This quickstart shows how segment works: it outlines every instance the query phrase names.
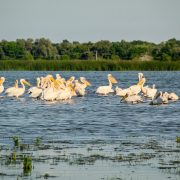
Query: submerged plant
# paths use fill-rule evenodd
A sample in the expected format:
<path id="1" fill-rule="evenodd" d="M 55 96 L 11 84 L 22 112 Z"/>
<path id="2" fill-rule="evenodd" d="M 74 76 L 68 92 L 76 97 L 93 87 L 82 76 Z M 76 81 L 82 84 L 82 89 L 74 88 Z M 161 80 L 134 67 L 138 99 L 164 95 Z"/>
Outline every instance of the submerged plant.
<path id="1" fill-rule="evenodd" d="M 39 146 L 41 142 L 41 138 L 40 137 L 36 137 L 35 141 L 34 142 L 36 146 Z"/>
<path id="2" fill-rule="evenodd" d="M 32 158 L 28 156 L 24 156 L 23 161 L 23 169 L 24 175 L 28 175 L 32 170 Z"/>
<path id="3" fill-rule="evenodd" d="M 16 151 L 12 152 L 8 157 L 7 155 L 6 161 L 6 165 L 8 165 L 16 161 Z"/>
<path id="4" fill-rule="evenodd" d="M 15 136 L 13 137 L 12 137 L 14 144 L 15 147 L 19 147 L 20 143 L 19 137 Z"/>
<path id="5" fill-rule="evenodd" d="M 179 143 L 180 143 L 180 137 L 176 137 L 176 142 Z"/>
<path id="6" fill-rule="evenodd" d="M 11 159 L 14 161 L 16 161 L 16 151 L 14 151 L 11 155 Z"/>

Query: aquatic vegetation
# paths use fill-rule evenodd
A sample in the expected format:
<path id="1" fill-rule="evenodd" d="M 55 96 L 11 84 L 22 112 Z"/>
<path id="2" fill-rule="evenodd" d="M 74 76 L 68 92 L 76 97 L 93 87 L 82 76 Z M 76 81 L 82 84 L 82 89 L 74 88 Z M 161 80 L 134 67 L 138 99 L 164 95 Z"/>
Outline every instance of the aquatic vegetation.
<path id="1" fill-rule="evenodd" d="M 176 142 L 179 143 L 180 143 L 180 137 L 176 137 Z"/>
<path id="2" fill-rule="evenodd" d="M 23 169 L 24 175 L 28 175 L 32 170 L 32 158 L 28 156 L 24 156 L 23 161 Z"/>
<path id="3" fill-rule="evenodd" d="M 6 157 L 6 160 L 5 164 L 8 165 L 12 163 L 15 163 L 17 157 L 16 152 L 17 151 L 13 151 L 10 155 Z"/>
<path id="4" fill-rule="evenodd" d="M 61 61 L 55 60 L 51 61 L 41 60 L 30 61 L 16 60 L 1 60 L 0 63 L 0 70 L 31 70 L 29 71 L 36 70 L 42 70 L 40 71 L 49 70 L 47 71 L 53 70 L 55 71 L 60 70 L 73 71 L 71 70 L 78 71 L 110 71 L 139 70 L 146 70 L 159 71 L 166 70 L 170 71 L 175 70 L 180 70 L 180 63 L 177 61 L 168 62 L 152 61 L 143 61 L 145 62 L 137 61 L 119 61 L 101 60 L 95 61 L 97 60 L 88 60 L 84 61 L 80 60 L 73 60 Z"/>
<path id="5" fill-rule="evenodd" d="M 19 147 L 20 143 L 20 141 L 19 137 L 15 136 L 13 137 L 12 137 L 14 144 L 15 147 Z"/>
<path id="6" fill-rule="evenodd" d="M 36 139 L 34 141 L 35 146 L 39 146 L 41 143 L 41 138 L 40 137 L 36 137 Z"/>
<path id="7" fill-rule="evenodd" d="M 27 144 L 23 144 L 21 143 L 19 147 L 20 149 L 20 151 L 28 150 L 29 149 L 29 145 Z"/>

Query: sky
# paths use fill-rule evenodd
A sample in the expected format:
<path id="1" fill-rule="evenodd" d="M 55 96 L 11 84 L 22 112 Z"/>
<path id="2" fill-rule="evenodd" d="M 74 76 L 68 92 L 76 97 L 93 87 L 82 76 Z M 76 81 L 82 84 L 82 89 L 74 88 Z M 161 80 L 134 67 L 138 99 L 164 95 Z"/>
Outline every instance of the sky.
<path id="1" fill-rule="evenodd" d="M 44 37 L 49 39 L 53 42 L 60 42 L 65 39 L 72 41 L 87 42 L 89 41 L 96 42 L 100 40 L 119 41 L 124 40 L 128 41 L 137 40 L 143 40 L 158 43 L 173 38 L 180 39 L 180 0 L 0 0 L 0 40 L 15 40 L 18 38 L 32 38 L 34 39 Z"/>

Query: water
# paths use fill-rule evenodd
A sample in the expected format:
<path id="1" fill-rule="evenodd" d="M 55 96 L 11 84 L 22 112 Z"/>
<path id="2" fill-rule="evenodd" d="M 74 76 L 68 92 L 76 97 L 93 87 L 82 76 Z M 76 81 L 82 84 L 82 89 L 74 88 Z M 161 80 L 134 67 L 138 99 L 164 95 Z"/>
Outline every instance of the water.
<path id="1" fill-rule="evenodd" d="M 5 88 L 6 88 L 14 84 L 15 79 L 23 78 L 32 84 L 36 85 L 36 77 L 59 73 L 63 77 L 68 78 L 73 75 L 77 78 L 84 76 L 91 82 L 92 86 L 87 88 L 87 95 L 84 97 L 74 97 L 70 100 L 62 102 L 46 102 L 39 100 L 33 100 L 25 94 L 19 99 L 7 97 L 3 94 L 1 94 L 0 103 L 0 144 L 4 145 L 8 145 L 12 143 L 9 139 L 9 137 L 16 136 L 23 138 L 24 142 L 31 142 L 37 137 L 42 137 L 42 141 L 45 143 L 50 142 L 56 143 L 66 141 L 73 143 L 75 145 L 80 146 L 83 144 L 91 144 L 98 141 L 102 142 L 104 144 L 114 145 L 126 139 L 132 139 L 140 142 L 151 138 L 163 142 L 168 142 L 175 141 L 176 136 L 180 136 L 180 101 L 161 106 L 153 106 L 149 105 L 149 101 L 135 105 L 120 103 L 120 98 L 112 94 L 108 96 L 99 96 L 95 94 L 96 87 L 107 84 L 107 74 L 110 73 L 118 80 L 118 86 L 124 88 L 128 87 L 137 83 L 137 72 L 133 71 L 129 72 L 36 72 L 11 72 L 1 71 L 0 76 L 6 77 Z M 173 92 L 180 96 L 180 72 L 143 72 L 147 80 L 146 85 L 156 84 L 158 90 Z"/>

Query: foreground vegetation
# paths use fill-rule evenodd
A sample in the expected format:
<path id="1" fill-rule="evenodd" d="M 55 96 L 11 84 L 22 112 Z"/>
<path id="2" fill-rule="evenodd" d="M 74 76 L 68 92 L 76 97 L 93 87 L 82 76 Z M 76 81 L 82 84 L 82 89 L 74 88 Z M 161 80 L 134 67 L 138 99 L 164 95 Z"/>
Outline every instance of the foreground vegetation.
<path id="1" fill-rule="evenodd" d="M 145 176 L 152 180 L 150 173 L 154 173 L 154 169 L 157 169 L 156 173 L 158 173 L 159 177 L 168 177 L 164 179 L 179 179 L 180 171 L 179 167 L 180 163 L 179 155 L 180 149 L 179 143 L 174 141 L 176 140 L 171 138 L 171 142 L 162 136 L 163 141 L 144 137 L 144 141 L 142 142 L 136 137 L 124 140 L 119 140 L 111 144 L 102 140 L 93 140 L 90 144 L 85 141 L 81 144 L 75 144 L 70 140 L 59 140 L 56 143 L 53 139 L 48 141 L 44 138 L 43 142 L 39 142 L 40 137 L 36 137 L 36 139 L 28 142 L 22 137 L 13 136 L 15 137 L 9 138 L 13 140 L 10 143 L 7 137 L 7 144 L 1 144 L 0 147 L 1 151 L 0 162 L 2 169 L 0 169 L 0 179 L 7 179 L 11 178 L 20 180 L 25 179 L 68 179 L 74 179 L 76 177 L 75 179 L 83 179 L 84 175 L 87 175 L 87 170 L 96 174 L 97 179 L 126 179 L 123 177 L 139 177 L 135 179 L 144 179 L 143 174 L 135 173 L 134 169 L 142 171 L 144 166 L 146 171 L 150 172 Z M 123 167 L 125 170 L 120 173 L 117 178 L 104 178 L 105 176 L 117 176 L 117 168 Z M 106 175 L 105 171 L 107 166 L 109 170 Z M 79 170 L 81 168 L 81 173 L 73 173 Z M 82 153 L 77 153 L 80 149 Z M 82 168 L 82 166 L 86 166 L 88 168 Z M 168 141 L 168 148 L 166 145 Z M 38 146 L 36 143 L 38 140 Z M 91 168 L 91 167 L 93 167 L 93 172 Z M 160 169 L 160 175 L 158 172 Z"/>
<path id="2" fill-rule="evenodd" d="M 4 60 L 0 61 L 0 70 L 29 70 L 54 71 L 60 70 L 69 71 L 73 70 L 74 71 L 113 71 L 134 70 L 147 70 L 156 71 L 167 70 L 169 71 L 180 70 L 180 62 L 176 61 L 177 62 L 168 62 L 150 61 L 146 62 L 132 61 L 113 61 L 103 60 L 99 61 L 91 60 L 84 61 L 80 60 L 75 60 L 61 61 L 55 60 L 51 61 L 41 60 L 32 61 L 18 60 Z"/>

